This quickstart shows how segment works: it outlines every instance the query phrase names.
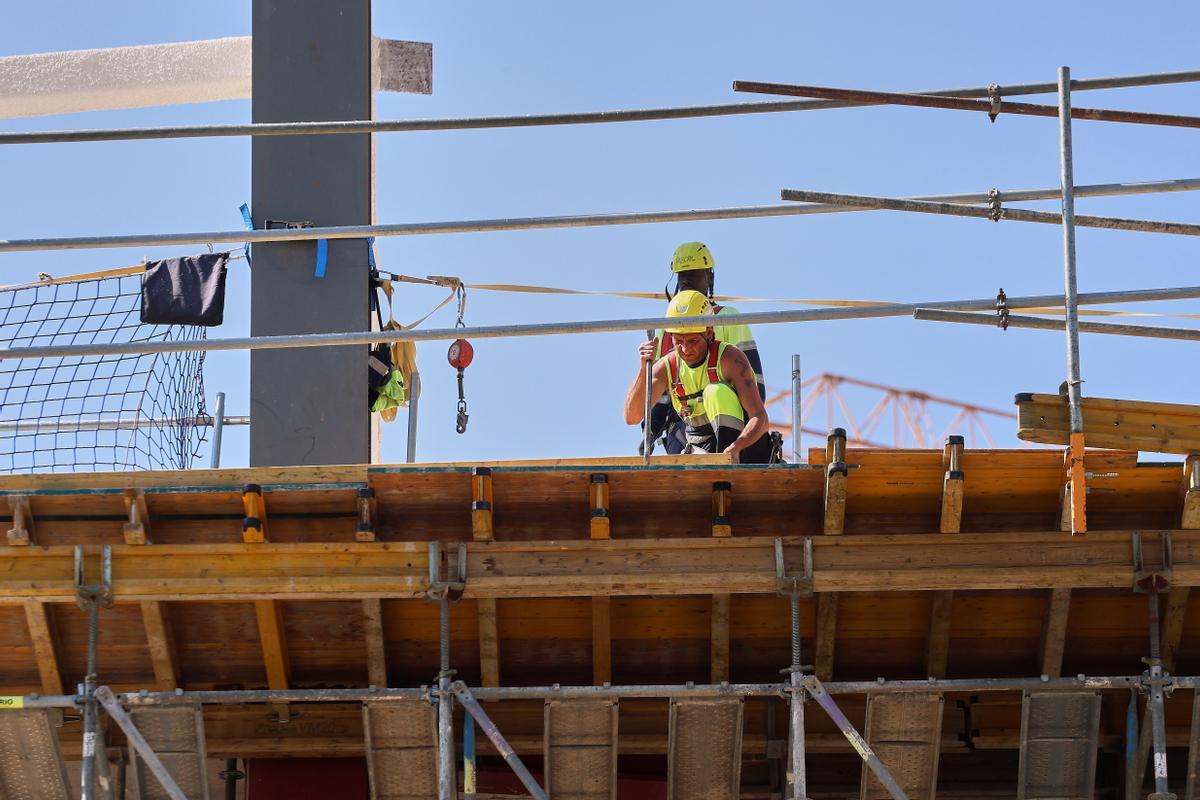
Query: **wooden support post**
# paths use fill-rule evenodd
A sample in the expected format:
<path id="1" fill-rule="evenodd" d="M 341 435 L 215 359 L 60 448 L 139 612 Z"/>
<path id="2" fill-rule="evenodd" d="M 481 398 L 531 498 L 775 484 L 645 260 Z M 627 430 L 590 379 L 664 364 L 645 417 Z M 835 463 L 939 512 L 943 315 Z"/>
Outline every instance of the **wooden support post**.
<path id="1" fill-rule="evenodd" d="M 158 691 L 173 691 L 181 686 L 180 668 L 175 653 L 173 636 L 166 603 L 157 601 L 142 601 L 140 604 L 144 627 Z"/>
<path id="2" fill-rule="evenodd" d="M 271 689 L 288 689 L 290 682 L 290 667 L 287 655 L 287 646 L 282 614 L 282 605 L 276 600 L 261 600 L 254 602 L 268 686 Z M 286 704 L 271 704 L 281 724 L 290 721 L 290 713 Z"/>
<path id="3" fill-rule="evenodd" d="M 8 495 L 8 501 L 12 516 L 12 528 L 7 531 L 7 545 L 12 546 L 28 546 L 33 538 L 33 518 L 28 495 Z"/>
<path id="4" fill-rule="evenodd" d="M 592 601 L 592 636 L 593 682 L 596 686 L 612 682 L 611 623 L 611 596 L 593 596 Z"/>
<path id="5" fill-rule="evenodd" d="M 493 494 L 491 469 L 487 467 L 474 467 L 472 471 L 471 483 L 472 491 L 471 517 L 473 537 L 475 541 L 492 541 L 494 537 L 493 516 Z"/>
<path id="6" fill-rule="evenodd" d="M 612 682 L 611 621 L 611 598 L 606 596 L 595 596 L 591 598 L 592 606 L 592 640 L 593 682 L 596 686 Z M 592 474 L 590 478 L 589 490 L 590 516 L 590 539 L 595 540 L 609 540 L 611 535 L 610 519 L 608 510 L 610 501 L 608 477 L 606 474 Z"/>
<path id="7" fill-rule="evenodd" d="M 712 483 L 712 537 L 731 537 L 732 529 L 730 517 L 731 510 L 732 494 L 731 482 L 725 481 L 720 481 Z"/>
<path id="8" fill-rule="evenodd" d="M 594 540 L 599 539 L 606 540 L 610 538 L 609 491 L 608 476 L 604 474 L 592 474 L 590 478 L 589 493 L 590 509 L 590 538 Z"/>
<path id="9" fill-rule="evenodd" d="M 478 609 L 478 619 L 481 684 L 486 687 L 500 686 L 497 610 L 496 600 L 492 598 L 481 598 L 477 601 Z M 491 469 L 487 467 L 473 467 L 471 475 L 472 494 L 471 520 L 473 540 L 483 542 L 494 541 L 493 506 L 494 501 Z"/>
<path id="10" fill-rule="evenodd" d="M 844 528 L 844 523 L 848 469 L 845 462 L 846 442 L 846 431 L 841 428 L 836 428 L 828 435 L 827 446 L 826 480 L 824 499 L 824 533 L 828 535 L 842 534 Z"/>
<path id="11" fill-rule="evenodd" d="M 57 656 L 57 638 L 51 613 L 46 604 L 35 600 L 25 600 L 24 605 L 31 642 L 38 669 L 43 695 L 59 695 L 65 693 Z"/>
<path id="12" fill-rule="evenodd" d="M 1179 651 L 1182 643 L 1185 618 L 1191 590 L 1186 586 L 1173 586 L 1168 595 L 1161 634 L 1163 667 L 1171 673 L 1176 669 Z M 1200 529 L 1200 455 L 1190 455 L 1185 461 L 1180 491 L 1181 498 L 1180 529 Z"/>
<path id="13" fill-rule="evenodd" d="M 1086 493 L 1085 448 L 1084 437 L 1083 433 L 1071 433 L 1068 457 L 1068 478 L 1071 489 L 1070 528 L 1072 535 L 1083 535 L 1087 532 L 1086 509 Z"/>
<path id="14" fill-rule="evenodd" d="M 151 543 L 150 517 L 144 491 L 140 489 L 125 489 L 124 494 L 124 501 L 127 517 L 123 527 L 124 542 L 128 545 L 143 545 Z"/>
<path id="15" fill-rule="evenodd" d="M 263 543 L 269 541 L 267 530 L 267 512 L 261 488 L 258 484 L 246 484 L 243 489 L 243 505 L 244 509 L 243 532 L 243 542 L 248 543 Z"/>
<path id="16" fill-rule="evenodd" d="M 834 660 L 839 597 L 837 593 L 824 592 L 817 595 L 817 625 L 814 650 L 814 668 L 816 677 L 820 680 L 827 681 L 832 680 Z"/>
<path id="17" fill-rule="evenodd" d="M 364 635 L 366 647 L 368 680 L 369 685 L 381 688 L 389 687 L 388 680 L 385 643 L 382 615 L 382 603 L 379 598 L 362 600 L 364 619 Z"/>
<path id="18" fill-rule="evenodd" d="M 1055 588 L 1050 590 L 1043 625 L 1040 648 L 1040 664 L 1041 674 L 1054 678 L 1061 676 L 1072 591 L 1068 588 Z"/>
<path id="19" fill-rule="evenodd" d="M 962 469 L 964 438 L 958 434 L 947 437 L 943 452 L 943 491 L 939 527 L 941 533 L 960 533 L 964 496 L 964 473 Z M 944 678 L 947 670 L 953 603 L 953 590 L 943 590 L 934 592 L 931 604 L 926 673 L 927 677 Z"/>
<path id="20" fill-rule="evenodd" d="M 827 535 L 840 535 L 844 532 L 846 492 L 848 469 L 845 462 L 846 442 L 846 431 L 841 428 L 834 428 L 827 437 L 826 460 L 826 473 L 823 520 L 823 532 Z M 817 625 L 814 646 L 814 671 L 819 680 L 830 681 L 833 676 L 839 597 L 836 593 L 821 593 L 816 596 L 817 602 Z"/>
<path id="21" fill-rule="evenodd" d="M 374 489 L 369 487 L 360 487 L 357 492 L 358 518 L 355 537 L 356 541 L 365 542 L 372 542 L 376 540 L 377 503 Z"/>
<path id="22" fill-rule="evenodd" d="M 712 598 L 711 613 L 711 671 L 710 680 L 714 685 L 730 681 L 730 628 L 731 594 L 713 594 Z"/>

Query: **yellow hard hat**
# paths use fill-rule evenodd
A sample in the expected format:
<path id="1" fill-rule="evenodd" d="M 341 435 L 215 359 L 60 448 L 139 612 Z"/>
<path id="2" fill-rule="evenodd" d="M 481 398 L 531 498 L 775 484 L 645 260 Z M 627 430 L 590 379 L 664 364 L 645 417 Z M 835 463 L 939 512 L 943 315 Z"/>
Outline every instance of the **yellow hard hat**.
<path id="1" fill-rule="evenodd" d="M 694 290 L 686 290 L 678 293 L 669 303 L 666 314 L 668 318 L 690 317 L 712 315 L 713 311 L 711 300 L 702 293 Z M 701 333 L 707 330 L 707 326 L 693 327 L 668 327 L 664 329 L 670 333 L 680 334 L 695 333 Z"/>
<path id="2" fill-rule="evenodd" d="M 677 273 L 694 270 L 706 270 L 715 268 L 715 260 L 705 244 L 698 242 L 689 242 L 681 245 L 675 250 L 672 261 L 672 272 Z"/>

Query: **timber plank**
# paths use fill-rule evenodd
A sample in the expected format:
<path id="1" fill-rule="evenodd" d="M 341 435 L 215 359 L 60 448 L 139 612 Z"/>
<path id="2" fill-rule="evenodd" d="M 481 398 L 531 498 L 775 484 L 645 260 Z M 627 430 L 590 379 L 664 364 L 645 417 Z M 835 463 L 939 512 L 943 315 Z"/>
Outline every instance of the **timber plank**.
<path id="1" fill-rule="evenodd" d="M 174 638 L 166 604 L 158 601 L 144 601 L 140 604 L 150 657 L 155 677 L 157 691 L 173 691 L 180 686 L 180 668 L 175 653 Z"/>
<path id="2" fill-rule="evenodd" d="M 43 694 L 52 695 L 63 693 L 64 687 L 62 676 L 59 668 L 57 639 L 52 616 L 52 609 L 45 604 L 34 600 L 27 600 L 24 605 L 29 636 L 36 661 Z"/>
<path id="3" fill-rule="evenodd" d="M 1089 445 L 1130 450 L 1187 454 L 1200 451 L 1200 406 L 1102 398 L 1086 398 L 1082 399 L 1084 422 L 1084 435 Z M 1060 395 L 1042 394 L 1018 394 L 1015 399 L 1018 410 L 1018 437 L 1024 440 L 1048 444 L 1067 444 L 1069 436 L 1069 410 L 1066 398 Z"/>

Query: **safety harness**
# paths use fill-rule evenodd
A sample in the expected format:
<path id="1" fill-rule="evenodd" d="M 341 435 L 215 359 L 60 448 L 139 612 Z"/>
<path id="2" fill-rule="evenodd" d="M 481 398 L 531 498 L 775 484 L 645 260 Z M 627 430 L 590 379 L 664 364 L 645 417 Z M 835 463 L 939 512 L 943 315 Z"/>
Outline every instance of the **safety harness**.
<path id="1" fill-rule="evenodd" d="M 680 402 L 680 416 L 686 418 L 691 416 L 690 401 L 702 396 L 703 388 L 696 392 L 688 393 L 679 377 L 678 358 L 678 350 L 672 349 L 666 356 L 671 392 Z M 709 382 L 713 384 L 720 383 L 720 379 L 718 370 L 719 364 L 720 342 L 714 338 L 710 340 L 707 362 L 707 370 Z"/>

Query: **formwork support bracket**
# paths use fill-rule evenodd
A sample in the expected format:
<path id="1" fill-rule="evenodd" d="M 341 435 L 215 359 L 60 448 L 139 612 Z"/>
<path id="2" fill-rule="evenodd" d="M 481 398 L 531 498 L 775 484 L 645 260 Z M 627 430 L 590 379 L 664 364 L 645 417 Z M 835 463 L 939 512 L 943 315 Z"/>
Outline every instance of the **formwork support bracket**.
<path id="1" fill-rule="evenodd" d="M 813 596 L 813 543 L 811 537 L 803 537 L 803 559 L 802 572 L 798 574 L 788 574 L 783 539 L 776 538 L 774 544 L 775 551 L 776 587 L 778 596 L 790 597 L 794 595 L 809 597 Z"/>

